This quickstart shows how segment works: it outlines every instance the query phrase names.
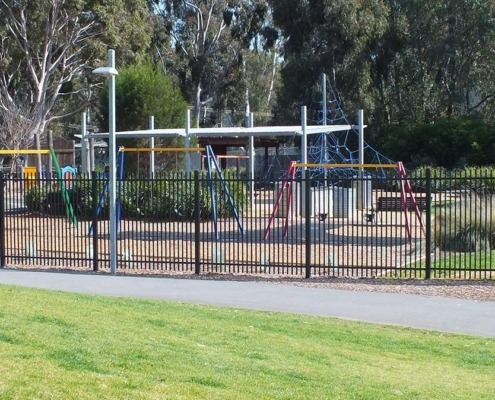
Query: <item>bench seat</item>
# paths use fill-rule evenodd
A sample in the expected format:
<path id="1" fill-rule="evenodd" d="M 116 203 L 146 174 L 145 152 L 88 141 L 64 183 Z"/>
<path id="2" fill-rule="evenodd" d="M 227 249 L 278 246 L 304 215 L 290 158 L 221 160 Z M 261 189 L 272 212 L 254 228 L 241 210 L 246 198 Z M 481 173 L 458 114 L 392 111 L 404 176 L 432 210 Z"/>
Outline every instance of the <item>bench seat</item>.
<path id="1" fill-rule="evenodd" d="M 402 201 L 400 196 L 382 196 L 378 197 L 376 205 L 376 211 L 403 211 L 404 209 Z M 426 196 L 416 196 L 415 198 L 417 207 L 421 211 L 426 210 L 427 202 Z M 406 203 L 408 211 L 414 211 L 414 208 L 412 200 L 410 197 L 406 197 Z"/>

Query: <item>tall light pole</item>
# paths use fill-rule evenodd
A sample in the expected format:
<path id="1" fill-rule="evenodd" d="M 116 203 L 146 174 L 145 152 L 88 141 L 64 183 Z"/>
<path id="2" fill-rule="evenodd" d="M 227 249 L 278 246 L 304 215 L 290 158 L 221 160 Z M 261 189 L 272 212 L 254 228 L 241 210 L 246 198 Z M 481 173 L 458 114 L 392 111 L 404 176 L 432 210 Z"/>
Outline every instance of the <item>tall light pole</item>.
<path id="1" fill-rule="evenodd" d="M 111 49 L 108 52 L 108 67 L 101 67 L 93 70 L 93 73 L 103 75 L 109 78 L 109 187 L 109 197 L 110 219 L 109 223 L 110 253 L 110 270 L 111 274 L 116 274 L 117 264 L 117 212 L 116 189 L 117 185 L 116 178 L 116 142 L 115 138 L 116 124 L 115 119 L 116 115 L 115 108 L 115 76 L 119 74 L 115 67 L 115 51 Z"/>

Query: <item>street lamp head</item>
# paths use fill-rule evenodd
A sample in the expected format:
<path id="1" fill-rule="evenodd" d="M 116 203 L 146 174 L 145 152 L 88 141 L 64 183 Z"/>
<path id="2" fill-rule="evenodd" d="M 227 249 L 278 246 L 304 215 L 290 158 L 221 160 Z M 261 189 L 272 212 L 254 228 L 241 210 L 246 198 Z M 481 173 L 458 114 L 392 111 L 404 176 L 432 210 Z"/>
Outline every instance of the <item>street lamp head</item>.
<path id="1" fill-rule="evenodd" d="M 97 74 L 103 75 L 109 77 L 118 75 L 118 70 L 112 67 L 100 67 L 93 70 L 92 73 Z"/>

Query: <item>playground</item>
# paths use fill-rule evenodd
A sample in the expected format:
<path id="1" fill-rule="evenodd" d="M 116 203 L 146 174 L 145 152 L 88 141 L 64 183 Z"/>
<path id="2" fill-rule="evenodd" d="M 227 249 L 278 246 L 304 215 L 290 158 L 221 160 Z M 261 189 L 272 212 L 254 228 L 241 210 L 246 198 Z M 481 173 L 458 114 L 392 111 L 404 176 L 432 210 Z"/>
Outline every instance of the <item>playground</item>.
<path id="1" fill-rule="evenodd" d="M 218 273 L 305 277 L 320 276 L 425 278 L 436 277 L 465 278 L 492 278 L 492 258 L 491 243 L 484 245 L 468 243 L 461 251 L 434 245 L 450 232 L 458 235 L 447 220 L 434 218 L 433 209 L 447 209 L 469 198 L 469 191 L 461 191 L 463 198 L 457 198 L 457 190 L 431 190 L 443 185 L 429 176 L 409 177 L 402 163 L 389 160 L 370 147 L 364 139 L 364 118 L 362 110 L 358 112 L 358 125 L 350 124 L 337 103 L 332 110 L 323 110 L 323 120 L 314 125 L 308 119 L 306 107 L 301 107 L 301 125 L 254 127 L 252 113 L 246 127 L 191 128 L 189 110 L 182 129 L 155 129 L 150 117 L 150 130 L 89 134 L 81 123 L 80 170 L 71 165 L 59 166 L 55 149 L 39 150 L 32 154 L 48 156 L 55 169 L 46 174 L 25 165 L 20 177 L 2 177 L 2 203 L 0 256 L 2 266 L 151 274 L 205 274 Z M 290 137 L 298 140 L 301 148 L 275 173 L 271 172 L 277 160 L 261 159 L 255 150 L 255 138 Z M 109 145 L 107 151 L 108 165 L 104 173 L 95 173 L 95 140 L 108 140 L 112 143 L 123 138 L 149 138 L 149 147 L 125 148 Z M 194 147 L 191 140 L 218 139 L 245 143 L 231 154 L 215 154 L 212 146 Z M 174 154 L 182 172 L 163 174 L 155 170 L 155 157 L 163 153 Z M 133 153 L 149 161 L 145 175 L 138 171 L 124 171 L 124 157 Z M 183 137 L 185 148 L 154 147 L 154 138 Z M 229 161 L 236 163 L 235 173 L 222 167 Z M 453 211 L 465 216 L 467 208 Z M 266 174 L 255 173 L 259 164 Z M 328 113 L 341 117 L 328 120 Z"/>
<path id="2" fill-rule="evenodd" d="M 301 215 L 300 201 L 295 201 L 289 211 L 287 203 L 279 203 L 276 217 L 272 217 L 280 192 L 277 188 L 257 191 L 253 205 L 245 205 L 239 209 L 239 221 L 233 216 L 201 221 L 179 219 L 168 221 L 153 221 L 122 217 L 119 224 L 117 244 L 119 271 L 127 273 L 189 274 L 198 273 L 227 273 L 305 276 L 309 264 L 312 275 L 337 276 L 391 276 L 395 271 L 410 268 L 413 263 L 421 260 L 422 237 L 421 224 L 416 220 L 410 221 L 411 239 L 408 238 L 405 213 L 398 211 L 381 211 L 371 222 L 366 211 L 332 208 L 321 202 L 321 196 L 327 199 L 332 197 L 330 188 L 319 197 L 310 197 L 311 211 L 309 215 Z M 94 220 L 82 219 L 75 225 L 62 211 L 60 216 L 47 215 L 42 212 L 33 212 L 19 206 L 23 193 L 20 189 L 7 192 L 6 203 L 5 229 L 7 233 L 5 245 L 8 264 L 37 268 L 56 268 L 82 270 L 95 270 L 95 260 L 99 271 L 108 271 L 110 230 L 107 216 L 98 218 L 97 232 L 90 232 Z M 300 185 L 294 185 L 294 198 L 301 198 Z M 373 197 L 387 194 L 374 190 Z M 200 184 L 208 187 L 206 179 Z"/>
<path id="3" fill-rule="evenodd" d="M 442 249 L 434 245 L 436 232 L 447 232 L 450 226 L 442 220 L 440 226 L 434 225 L 433 212 L 461 202 L 467 196 L 460 190 L 419 192 L 412 189 L 425 187 L 422 178 L 341 178 L 338 185 L 315 186 L 309 177 L 306 182 L 293 173 L 278 181 L 252 182 L 244 177 L 221 176 L 211 170 L 194 172 L 191 176 L 173 174 L 148 178 L 128 178 L 118 181 L 123 204 L 117 226 L 117 266 L 119 273 L 140 274 L 233 274 L 272 277 L 347 277 L 426 278 L 428 273 L 432 277 L 469 278 L 492 278 L 492 255 L 489 247 L 468 249 L 462 252 Z M 10 178 L 3 180 L 2 249 L 3 265 L 25 268 L 110 272 L 111 241 L 106 188 L 109 179 L 103 174 L 91 177 L 81 176 L 72 181 L 56 178 L 36 178 L 35 182 Z M 84 204 L 75 203 L 71 214 L 64 199 L 47 207 L 35 208 L 33 201 L 48 190 L 58 190 L 66 184 L 73 184 L 68 194 L 84 189 Z M 458 207 L 452 211 L 461 217 L 468 211 L 483 213 L 483 205 L 474 209 L 469 205 L 464 209 Z M 136 204 L 136 191 L 149 197 Z M 432 179 L 431 187 L 443 186 Z M 230 199 L 225 188 L 232 188 Z M 256 188 L 250 202 L 252 186 Z"/>

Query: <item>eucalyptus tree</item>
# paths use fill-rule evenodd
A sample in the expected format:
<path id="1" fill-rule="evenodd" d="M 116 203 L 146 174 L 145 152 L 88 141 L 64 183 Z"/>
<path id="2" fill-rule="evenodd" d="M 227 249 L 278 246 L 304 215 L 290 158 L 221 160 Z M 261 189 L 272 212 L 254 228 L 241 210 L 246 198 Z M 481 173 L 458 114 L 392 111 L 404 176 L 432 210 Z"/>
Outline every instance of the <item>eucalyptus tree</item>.
<path id="1" fill-rule="evenodd" d="M 481 112 L 486 116 L 492 115 L 495 102 L 495 56 L 495 1 L 449 0 L 313 0 L 302 2 L 295 0 L 270 0 L 275 22 L 285 39 L 284 49 L 283 84 L 279 114 L 286 118 L 288 114 L 294 114 L 295 104 L 308 103 L 314 98 L 313 89 L 321 73 L 325 72 L 332 78 L 346 105 L 350 108 L 364 107 L 371 121 L 378 124 L 414 121 L 431 121 L 440 116 L 452 116 Z"/>
<path id="2" fill-rule="evenodd" d="M 242 51 L 251 47 L 253 38 L 264 29 L 264 25 L 268 10 L 268 6 L 265 0 L 233 0 L 157 0 L 150 2 L 154 4 L 154 12 L 161 17 L 168 36 L 163 39 L 168 40 L 169 36 L 171 41 L 162 43 L 165 48 L 175 50 L 175 65 L 170 65 L 179 79 L 184 92 L 193 105 L 193 118 L 199 124 L 201 107 L 216 101 L 218 95 L 221 91 L 234 84 L 239 77 L 238 72 L 242 67 Z"/>
<path id="3" fill-rule="evenodd" d="M 77 95 L 82 88 L 77 83 L 87 77 L 94 65 L 103 62 L 107 45 L 119 45 L 125 56 L 135 58 L 148 46 L 146 0 L 130 1 L 122 0 L 106 3 L 90 0 L 0 0 L 0 108 L 9 115 L 16 110 L 21 112 L 19 118 L 29 121 L 29 137 L 40 147 L 41 137 L 47 125 L 79 110 L 75 108 L 69 109 L 61 106 L 60 99 Z M 79 107 L 88 106 L 80 101 Z"/>
<path id="4" fill-rule="evenodd" d="M 214 105 L 216 111 L 228 114 L 232 123 L 236 125 L 246 123 L 250 113 L 254 112 L 257 125 L 271 123 L 272 108 L 276 101 L 275 90 L 279 87 L 280 64 L 279 59 L 278 32 L 266 26 L 263 33 L 257 36 L 252 47 L 242 52 L 242 68 L 238 68 L 231 77 L 229 84 L 225 84 L 217 94 Z"/>
<path id="5" fill-rule="evenodd" d="M 301 104 L 309 104 L 315 97 L 314 89 L 322 73 L 326 72 L 332 80 L 335 76 L 336 85 L 350 109 L 355 106 L 368 109 L 374 109 L 375 97 L 370 67 L 375 53 L 376 38 L 381 36 L 387 31 L 387 18 L 389 10 L 385 0 L 311 0 L 302 2 L 297 0 L 270 0 L 275 26 L 279 28 L 284 41 L 283 49 L 282 90 L 279 98 L 278 119 L 297 118 L 298 108 Z"/>
<path id="6" fill-rule="evenodd" d="M 245 82 L 247 99 L 250 111 L 255 112 L 256 121 L 256 125 L 262 124 L 266 125 L 271 121 L 272 115 L 272 110 L 277 101 L 276 93 L 280 86 L 280 80 L 279 41 L 276 40 L 273 46 L 262 51 L 254 51 L 246 52 L 245 57 L 245 67 L 243 74 Z"/>
<path id="7" fill-rule="evenodd" d="M 419 93 L 421 97 L 416 99 L 415 109 L 424 110 L 424 116 L 416 115 L 428 120 L 440 115 L 453 116 L 493 109 L 493 100 L 495 93 L 495 59 L 494 55 L 495 33 L 495 0 L 478 1 L 466 0 L 418 1 L 395 0 L 391 2 L 395 8 L 401 12 L 407 23 L 405 36 L 407 40 L 403 49 L 398 56 L 401 67 L 399 76 L 394 76 L 394 80 L 401 82 L 401 88 L 412 88 L 406 94 L 413 97 L 413 92 Z"/>
<path id="8" fill-rule="evenodd" d="M 493 46 L 495 37 L 495 1 L 449 0 L 436 1 L 412 0 L 388 0 L 389 9 L 387 30 L 385 34 L 376 38 L 375 44 L 376 52 L 372 60 L 372 77 L 378 96 L 377 101 L 383 113 L 382 122 L 399 122 L 432 121 L 441 116 L 455 116 L 488 111 L 493 102 L 494 90 Z"/>
<path id="9" fill-rule="evenodd" d="M 24 113 L 23 110 L 19 110 L 15 104 L 11 104 L 10 108 L 0 108 L 0 121 L 1 125 L 0 142 L 0 148 L 17 150 L 18 149 L 27 148 L 32 141 L 31 134 L 32 129 L 31 125 L 31 121 L 24 117 L 23 118 Z M 16 155 L 11 156 L 0 156 L 0 166 L 3 166 L 6 159 L 10 161 L 10 169 L 13 171 L 17 161 L 20 158 Z"/>

